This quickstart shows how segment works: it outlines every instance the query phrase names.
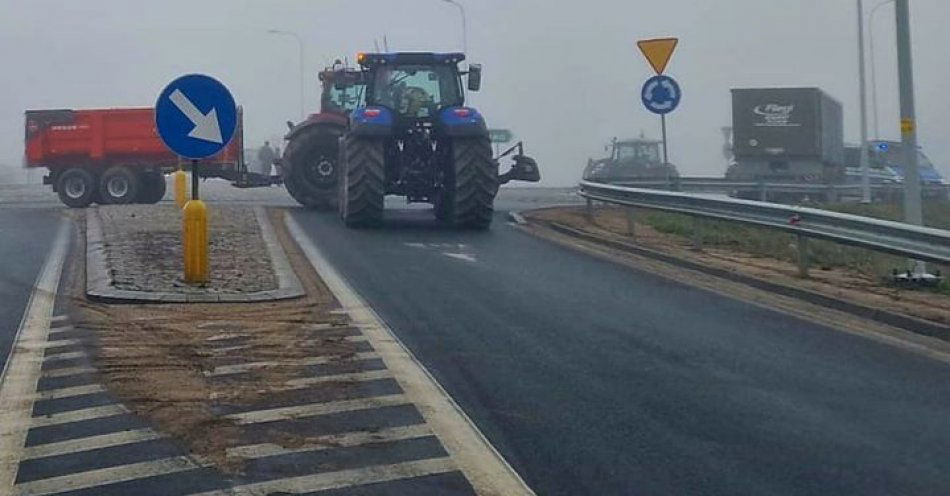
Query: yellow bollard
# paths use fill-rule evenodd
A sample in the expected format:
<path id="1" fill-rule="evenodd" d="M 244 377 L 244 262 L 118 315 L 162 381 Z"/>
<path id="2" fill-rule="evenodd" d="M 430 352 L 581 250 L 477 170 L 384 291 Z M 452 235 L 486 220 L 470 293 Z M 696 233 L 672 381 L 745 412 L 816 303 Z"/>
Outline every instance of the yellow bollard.
<path id="1" fill-rule="evenodd" d="M 186 173 L 180 169 L 174 173 L 174 181 L 175 201 L 179 209 L 183 208 L 187 200 L 187 180 Z"/>
<path id="2" fill-rule="evenodd" d="M 208 214 L 206 204 L 199 200 L 191 200 L 184 204 L 183 213 L 183 241 L 184 263 L 184 278 L 187 283 L 205 283 L 209 281 L 210 275 L 208 253 Z"/>

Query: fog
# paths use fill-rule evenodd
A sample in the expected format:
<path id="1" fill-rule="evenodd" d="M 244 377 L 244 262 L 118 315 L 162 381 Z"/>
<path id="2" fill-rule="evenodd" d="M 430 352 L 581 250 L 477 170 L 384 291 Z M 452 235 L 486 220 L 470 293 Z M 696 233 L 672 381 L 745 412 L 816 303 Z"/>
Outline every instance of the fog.
<path id="1" fill-rule="evenodd" d="M 469 60 L 484 65 L 483 89 L 469 101 L 485 114 L 491 127 L 511 128 L 540 162 L 546 186 L 575 184 L 588 157 L 600 155 L 611 136 L 659 135 L 659 121 L 639 104 L 639 88 L 653 72 L 634 46 L 637 39 L 676 35 L 681 41 L 667 72 L 679 80 L 685 94 L 681 107 L 669 116 L 670 157 L 684 175 L 722 175 L 725 165 L 720 127 L 730 123 L 730 88 L 756 86 L 819 86 L 843 103 L 847 141 L 859 141 L 855 2 L 851 0 L 669 0 L 665 2 L 626 0 L 557 1 L 553 0 L 461 0 L 467 11 Z M 25 109 L 151 106 L 164 85 L 181 73 L 198 72 L 213 75 L 229 86 L 244 109 L 246 144 L 281 139 L 286 120 L 299 120 L 298 44 L 292 36 L 268 33 L 272 29 L 298 33 L 304 43 L 305 107 L 309 113 L 318 109 L 316 73 L 330 61 L 371 49 L 385 35 L 392 51 L 448 51 L 461 49 L 459 10 L 441 0 L 166 0 L 159 2 L 104 0 L 64 1 L 0 0 L 0 152 L 0 164 L 20 166 L 23 150 L 23 113 Z M 950 14 L 947 0 L 913 0 L 911 4 L 920 142 L 937 166 L 950 173 L 950 143 L 943 137 L 950 128 L 950 69 L 942 52 L 950 43 L 950 32 L 942 26 Z M 881 137 L 899 139 L 893 9 L 882 8 L 874 21 Z"/>

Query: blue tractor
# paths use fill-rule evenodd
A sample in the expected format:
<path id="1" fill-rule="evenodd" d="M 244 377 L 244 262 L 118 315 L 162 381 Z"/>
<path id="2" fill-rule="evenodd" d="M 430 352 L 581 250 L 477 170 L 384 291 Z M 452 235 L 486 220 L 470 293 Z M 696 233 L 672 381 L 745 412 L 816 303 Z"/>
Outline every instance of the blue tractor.
<path id="1" fill-rule="evenodd" d="M 477 110 L 465 105 L 462 76 L 467 76 L 467 90 L 478 91 L 481 79 L 481 66 L 473 64 L 464 72 L 458 68 L 465 57 L 460 53 L 366 53 L 358 56 L 365 92 L 363 103 L 352 112 L 348 128 L 339 142 L 339 191 L 337 197 L 340 215 L 347 226 L 362 227 L 378 225 L 382 221 L 385 195 L 401 195 L 411 202 L 432 203 L 436 218 L 449 225 L 462 228 L 487 229 L 492 221 L 494 200 L 500 185 L 512 180 L 536 182 L 541 178 L 536 162 L 523 154 L 519 145 L 505 153 L 519 149 L 510 172 L 499 175 L 499 158 L 493 157 L 486 121 Z"/>

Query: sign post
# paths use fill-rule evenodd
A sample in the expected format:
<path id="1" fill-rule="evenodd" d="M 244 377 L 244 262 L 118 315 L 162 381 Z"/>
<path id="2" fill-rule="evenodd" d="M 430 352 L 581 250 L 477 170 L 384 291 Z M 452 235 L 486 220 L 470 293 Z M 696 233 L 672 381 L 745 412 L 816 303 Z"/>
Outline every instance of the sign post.
<path id="1" fill-rule="evenodd" d="M 503 144 L 510 143 L 514 138 L 512 131 L 507 129 L 488 129 L 490 142 L 494 144 L 495 148 L 495 156 L 499 155 L 500 151 L 500 145 Z"/>
<path id="2" fill-rule="evenodd" d="M 656 75 L 647 80 L 641 91 L 641 100 L 648 111 L 660 115 L 663 151 L 663 161 L 668 187 L 672 187 L 668 151 L 668 141 L 666 119 L 666 115 L 677 108 L 683 95 L 677 82 L 672 78 L 663 74 L 678 43 L 678 38 L 661 38 L 659 39 L 641 40 L 637 42 L 639 48 L 656 73 Z"/>
<path id="3" fill-rule="evenodd" d="M 224 85 L 209 76 L 197 74 L 189 74 L 176 79 L 167 85 L 156 102 L 156 126 L 161 139 L 171 151 L 192 161 L 192 198 L 183 206 L 183 230 L 184 280 L 190 283 L 207 283 L 210 277 L 208 258 L 208 214 L 206 205 L 199 199 L 199 160 L 217 154 L 230 142 L 237 126 L 237 109 L 233 97 Z"/>

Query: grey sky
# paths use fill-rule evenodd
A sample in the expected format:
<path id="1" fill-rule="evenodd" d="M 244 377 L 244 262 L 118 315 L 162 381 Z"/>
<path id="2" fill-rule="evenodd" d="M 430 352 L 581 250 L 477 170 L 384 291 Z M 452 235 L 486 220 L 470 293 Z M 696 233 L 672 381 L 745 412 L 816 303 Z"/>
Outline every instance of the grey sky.
<path id="1" fill-rule="evenodd" d="M 680 81 L 686 98 L 669 120 L 671 159 L 685 175 L 721 175 L 725 167 L 720 127 L 730 122 L 729 88 L 747 86 L 819 86 L 844 103 L 847 140 L 858 141 L 855 0 L 589 0 L 585 2 L 548 0 L 463 0 L 468 11 L 470 60 L 485 66 L 483 89 L 471 101 L 484 112 L 491 126 L 512 128 L 540 161 L 547 185 L 568 185 L 577 180 L 588 156 L 600 155 L 610 136 L 659 135 L 658 120 L 640 107 L 638 91 L 652 71 L 636 50 L 636 39 L 670 35 L 682 38 L 668 72 Z M 164 84 L 184 72 L 213 74 L 228 85 L 245 109 L 245 138 L 251 145 L 282 135 L 285 120 L 298 118 L 298 48 L 293 38 L 266 34 L 272 28 L 298 32 L 306 44 L 307 109 L 316 111 L 316 72 L 331 59 L 373 49 L 373 40 L 387 34 L 391 50 L 455 50 L 461 47 L 458 10 L 438 0 L 243 0 L 85 1 L 0 0 L 0 66 L 5 70 L 0 85 L 0 163 L 19 164 L 22 156 L 23 110 L 30 108 L 76 108 L 151 105 Z M 942 26 L 950 16 L 948 0 L 911 0 L 921 145 L 940 168 L 950 173 L 950 142 L 944 137 L 950 126 L 950 72 L 944 51 L 950 44 L 950 32 Z M 872 25 L 876 36 L 882 136 L 898 138 L 893 14 L 885 7 Z"/>

